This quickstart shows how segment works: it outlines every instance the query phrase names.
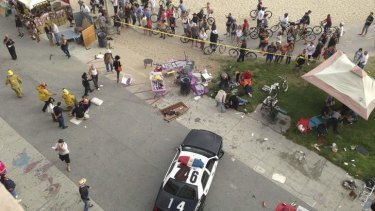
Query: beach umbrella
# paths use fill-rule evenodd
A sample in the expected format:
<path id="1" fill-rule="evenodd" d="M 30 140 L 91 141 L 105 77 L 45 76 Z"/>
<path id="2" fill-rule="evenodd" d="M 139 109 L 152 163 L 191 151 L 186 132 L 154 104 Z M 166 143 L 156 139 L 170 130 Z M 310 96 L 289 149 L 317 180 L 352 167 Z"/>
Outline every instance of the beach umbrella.
<path id="1" fill-rule="evenodd" d="M 312 70 L 302 76 L 303 79 L 324 91 L 351 109 L 364 119 L 368 120 L 368 118 L 375 106 L 375 80 L 371 77 L 363 70 L 355 64 L 351 62 L 347 56 L 342 52 L 338 51 L 328 59 Z"/>

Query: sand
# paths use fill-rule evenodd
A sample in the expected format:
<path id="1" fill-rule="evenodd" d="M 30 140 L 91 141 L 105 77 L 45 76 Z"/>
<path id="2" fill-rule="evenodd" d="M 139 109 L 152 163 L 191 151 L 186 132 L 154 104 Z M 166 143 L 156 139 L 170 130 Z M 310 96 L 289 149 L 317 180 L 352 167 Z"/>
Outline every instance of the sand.
<path id="1" fill-rule="evenodd" d="M 285 13 L 289 13 L 289 20 L 294 21 L 301 18 L 307 10 L 312 10 L 311 19 L 311 24 L 316 25 L 328 15 L 326 14 L 331 14 L 333 25 L 336 26 L 341 22 L 348 24 L 358 23 L 359 24 L 364 24 L 366 18 L 371 11 L 375 12 L 375 0 L 263 0 L 263 4 L 268 10 L 272 11 L 273 16 L 270 20 L 270 24 L 276 24 L 281 16 Z M 251 19 L 249 15 L 250 10 L 256 9 L 257 0 L 209 0 L 210 3 L 214 11 L 213 15 L 218 25 L 223 25 L 223 31 L 224 29 L 226 18 L 224 16 L 231 12 L 238 22 L 242 23 L 245 18 Z M 198 12 L 201 7 L 205 6 L 207 1 L 197 0 L 185 0 L 187 6 L 191 11 L 191 13 Z M 255 21 L 251 21 L 252 25 L 249 26 L 254 26 Z M 177 4 L 177 0 L 172 1 Z"/>

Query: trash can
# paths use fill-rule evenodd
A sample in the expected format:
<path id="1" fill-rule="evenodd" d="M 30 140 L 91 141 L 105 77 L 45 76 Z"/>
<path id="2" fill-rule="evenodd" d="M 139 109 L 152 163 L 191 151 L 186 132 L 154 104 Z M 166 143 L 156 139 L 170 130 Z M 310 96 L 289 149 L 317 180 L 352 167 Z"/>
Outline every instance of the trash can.
<path id="1" fill-rule="evenodd" d="M 181 78 L 181 82 L 180 93 L 183 95 L 188 95 L 190 92 L 190 78 L 186 77 L 182 77 L 184 78 Z"/>
<path id="2" fill-rule="evenodd" d="M 99 32 L 97 33 L 98 39 L 98 41 L 99 47 L 106 48 L 107 46 L 107 38 L 106 40 L 107 34 L 104 32 Z"/>

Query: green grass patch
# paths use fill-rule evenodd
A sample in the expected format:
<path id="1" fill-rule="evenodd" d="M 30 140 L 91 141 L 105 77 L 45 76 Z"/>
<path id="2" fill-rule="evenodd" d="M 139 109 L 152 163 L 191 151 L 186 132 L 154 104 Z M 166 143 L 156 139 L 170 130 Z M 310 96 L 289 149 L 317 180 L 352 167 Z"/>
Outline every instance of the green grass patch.
<path id="1" fill-rule="evenodd" d="M 318 139 L 315 132 L 311 131 L 306 135 L 301 135 L 295 126 L 294 126 L 300 117 L 310 118 L 316 115 L 319 115 L 327 95 L 326 93 L 304 81 L 300 76 L 309 71 L 318 65 L 318 63 L 305 66 L 298 74 L 294 69 L 295 61 L 288 65 L 284 64 L 265 64 L 263 59 L 259 59 L 254 61 L 247 61 L 244 63 L 238 63 L 231 61 L 224 61 L 221 70 L 228 73 L 232 78 L 235 71 L 243 72 L 250 69 L 254 74 L 253 81 L 253 97 L 251 98 L 243 94 L 242 87 L 238 87 L 240 96 L 250 100 L 250 104 L 240 107 L 240 111 L 251 112 L 255 110 L 256 106 L 262 102 L 268 95 L 261 90 L 264 84 L 270 85 L 281 80 L 277 76 L 287 77 L 289 86 L 288 92 L 278 92 L 279 106 L 287 111 L 292 120 L 292 125 L 285 135 L 287 138 L 316 152 L 342 168 L 357 178 L 364 179 L 375 175 L 375 118 L 372 114 L 367 122 L 360 117 L 358 122 L 351 125 L 343 124 L 339 126 L 339 130 L 340 134 L 334 134 L 331 127 L 325 140 L 327 144 L 336 143 L 339 149 L 337 153 L 333 153 L 329 147 L 322 147 L 320 152 L 314 149 L 312 145 L 316 143 Z M 370 153 L 369 156 L 364 156 L 350 149 L 350 145 L 362 145 L 366 147 Z M 218 76 L 210 86 L 210 96 L 215 97 L 218 87 Z M 370 59 L 365 69 L 372 75 L 371 69 L 375 73 L 375 57 Z M 343 165 L 345 161 L 350 165 Z M 338 101 L 335 106 L 340 106 Z M 347 151 L 343 151 L 345 147 Z"/>

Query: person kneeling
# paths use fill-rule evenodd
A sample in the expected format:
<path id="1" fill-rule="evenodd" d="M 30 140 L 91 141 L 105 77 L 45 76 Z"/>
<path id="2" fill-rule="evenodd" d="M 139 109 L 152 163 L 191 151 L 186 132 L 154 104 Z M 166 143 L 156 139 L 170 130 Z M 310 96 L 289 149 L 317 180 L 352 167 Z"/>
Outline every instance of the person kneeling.
<path id="1" fill-rule="evenodd" d="M 75 106 L 72 111 L 71 114 L 73 116 L 78 120 L 84 118 L 84 110 L 82 106 Z"/>

